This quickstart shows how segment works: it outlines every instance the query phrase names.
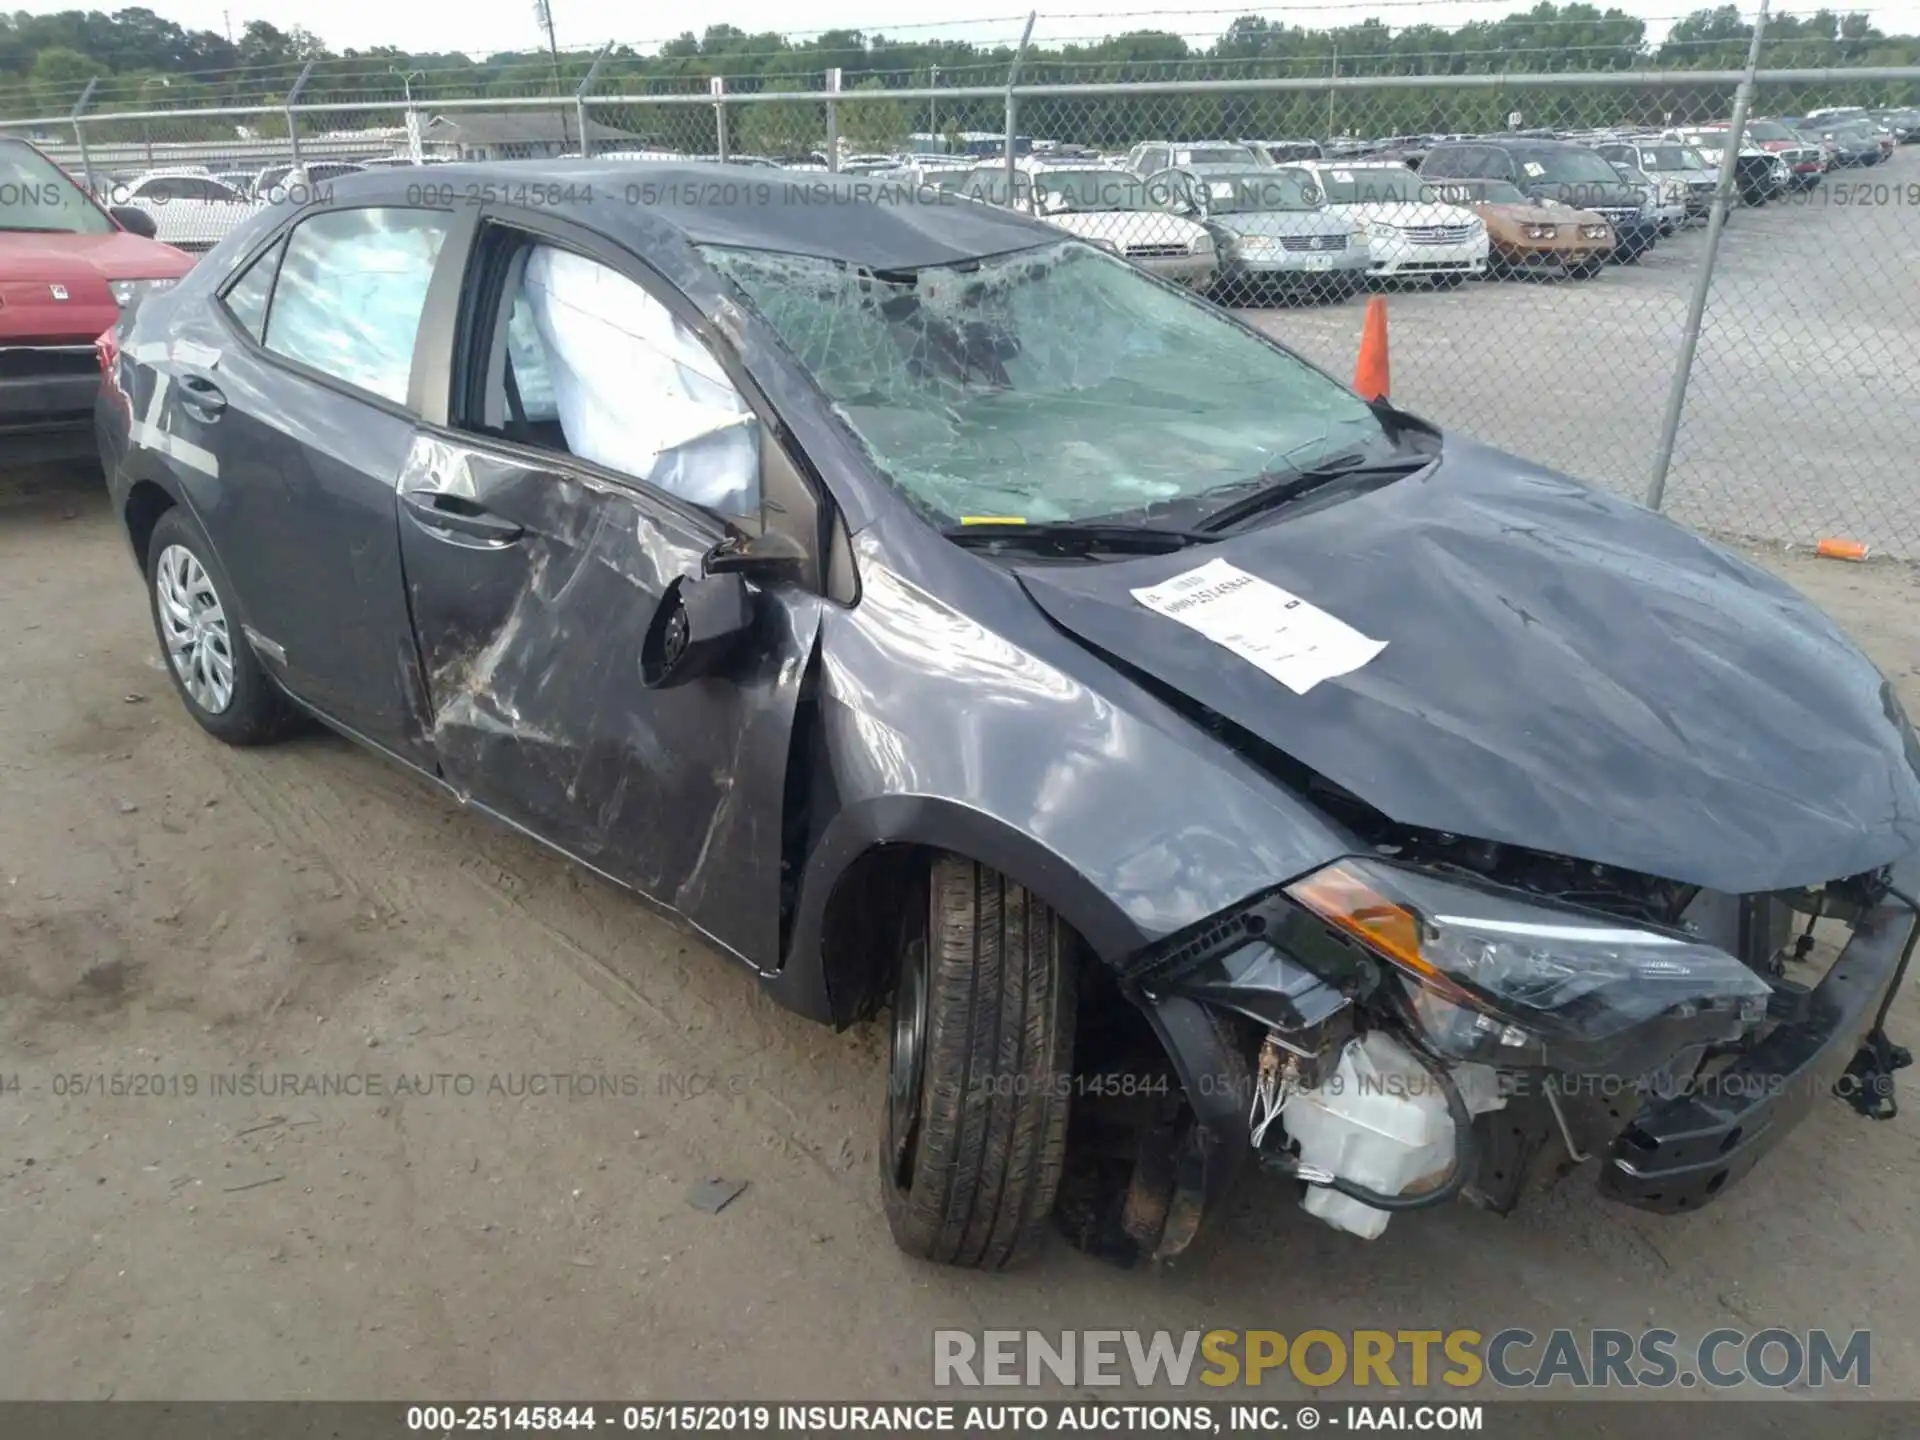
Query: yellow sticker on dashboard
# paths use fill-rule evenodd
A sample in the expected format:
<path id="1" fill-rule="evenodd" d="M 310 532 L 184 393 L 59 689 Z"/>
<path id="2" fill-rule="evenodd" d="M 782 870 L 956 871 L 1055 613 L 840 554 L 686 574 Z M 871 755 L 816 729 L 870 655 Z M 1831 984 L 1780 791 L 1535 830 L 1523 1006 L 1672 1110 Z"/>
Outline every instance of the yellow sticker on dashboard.
<path id="1" fill-rule="evenodd" d="M 1025 517 L 1001 516 L 962 516 L 961 521 L 962 526 L 979 525 L 1023 525 L 1027 523 Z"/>

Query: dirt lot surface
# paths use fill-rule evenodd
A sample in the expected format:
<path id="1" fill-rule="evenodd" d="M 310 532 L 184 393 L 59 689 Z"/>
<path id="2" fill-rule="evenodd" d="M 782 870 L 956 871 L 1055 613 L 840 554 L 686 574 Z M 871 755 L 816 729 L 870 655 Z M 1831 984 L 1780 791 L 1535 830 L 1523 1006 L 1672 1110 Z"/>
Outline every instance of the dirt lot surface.
<path id="1" fill-rule="evenodd" d="M 0 1077 L 0 1189 L 0 1397 L 901 1397 L 931 1392 L 935 1327 L 1552 1327 L 1872 1327 L 1875 1394 L 1920 1399 L 1919 1102 L 1882 1124 L 1825 1101 L 1754 1177 L 1706 1213 L 1668 1221 L 1601 1203 L 1589 1167 L 1506 1221 L 1461 1206 L 1398 1221 L 1372 1245 L 1322 1228 L 1277 1181 L 1251 1180 L 1228 1222 L 1187 1262 L 1126 1273 L 1054 1243 L 1031 1269 L 994 1278 L 929 1268 L 894 1251 L 879 1210 L 874 1151 L 885 1037 L 875 1025 L 840 1036 L 774 1009 L 748 975 L 529 841 L 490 826 L 411 777 L 322 733 L 253 753 L 222 748 L 192 726 L 161 670 L 140 584 L 96 478 L 80 474 L 0 502 Z M 1920 578 L 1896 564 L 1855 565 L 1764 556 L 1833 611 L 1920 708 Z M 715 1175 L 749 1187 L 718 1215 L 689 1205 L 688 1187 Z M 1920 993 L 1896 1009 L 1895 1036 L 1920 1045 Z M 351 1076 L 358 1094 L 256 1093 Z"/>

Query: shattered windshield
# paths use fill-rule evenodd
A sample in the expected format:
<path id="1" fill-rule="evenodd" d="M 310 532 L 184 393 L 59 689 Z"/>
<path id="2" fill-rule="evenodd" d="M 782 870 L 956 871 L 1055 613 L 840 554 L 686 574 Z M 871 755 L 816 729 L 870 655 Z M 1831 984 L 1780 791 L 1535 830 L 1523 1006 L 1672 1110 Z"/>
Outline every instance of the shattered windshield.
<path id="1" fill-rule="evenodd" d="M 897 486 L 941 523 L 982 516 L 1054 521 L 1117 516 L 1237 487 L 1275 470 L 1308 465 L 1381 435 L 1381 424 L 1363 401 L 1295 358 L 1198 303 L 1081 243 L 1065 242 L 964 264 L 875 273 L 825 259 L 710 246 L 702 253 L 760 312 Z"/>

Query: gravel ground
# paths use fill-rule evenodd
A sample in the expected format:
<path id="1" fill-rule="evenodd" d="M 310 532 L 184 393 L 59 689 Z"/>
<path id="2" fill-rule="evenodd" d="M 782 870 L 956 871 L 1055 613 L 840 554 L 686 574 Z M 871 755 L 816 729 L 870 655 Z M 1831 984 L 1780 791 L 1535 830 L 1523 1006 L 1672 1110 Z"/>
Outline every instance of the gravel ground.
<path id="1" fill-rule="evenodd" d="M 840 1036 L 774 1009 L 746 974 L 531 842 L 490 826 L 415 779 L 322 733 L 253 753 L 222 748 L 192 727 L 160 669 L 141 589 L 95 476 L 15 489 L 0 518 L 0 1075 L 0 1194 L 0 1397 L 897 1397 L 930 1392 L 933 1328 L 1475 1327 L 1583 1325 L 1873 1328 L 1875 1394 L 1920 1399 L 1916 1109 L 1875 1124 L 1827 1101 L 1745 1183 L 1708 1211 L 1672 1221 L 1602 1204 L 1583 1170 L 1505 1221 L 1462 1206 L 1399 1221 L 1370 1245 L 1320 1227 L 1276 1181 L 1251 1179 L 1226 1223 L 1180 1265 L 1125 1273 L 1054 1242 L 1028 1270 L 988 1278 L 909 1262 L 888 1241 L 873 1170 L 885 1038 L 871 1024 Z M 1762 556 L 1830 608 L 1920 708 L 1920 579 L 1899 564 L 1847 565 L 1776 553 Z M 261 1075 L 379 1077 L 381 1094 L 239 1094 L 231 1076 Z M 717 1175 L 749 1186 L 718 1215 L 689 1205 L 689 1186 Z M 611 1081 L 612 1094 L 567 1094 L 532 1077 L 585 1073 Z M 1895 1009 L 1895 1036 L 1920 1041 L 1920 995 Z M 146 1094 L 101 1093 L 114 1076 L 145 1076 Z"/>

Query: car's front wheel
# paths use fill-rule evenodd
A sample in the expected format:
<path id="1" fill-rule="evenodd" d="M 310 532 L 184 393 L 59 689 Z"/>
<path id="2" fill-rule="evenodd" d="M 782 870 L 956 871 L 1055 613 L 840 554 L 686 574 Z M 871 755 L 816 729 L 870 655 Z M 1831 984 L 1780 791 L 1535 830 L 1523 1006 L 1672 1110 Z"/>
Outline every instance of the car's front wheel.
<path id="1" fill-rule="evenodd" d="M 890 1227 L 900 1248 L 918 1257 L 974 1268 L 999 1269 L 1031 1252 L 1052 1210 L 1062 1170 L 1072 1072 L 1076 942 L 1071 931 L 1039 897 L 989 867 L 955 856 L 939 856 L 930 865 L 925 892 L 908 903 L 903 921 L 892 1013 L 892 1042 L 881 1141 L 882 1194 Z"/>
<path id="2" fill-rule="evenodd" d="M 232 745 L 255 745 L 278 737 L 288 716 L 285 700 L 262 667 L 243 634 L 231 592 L 204 533 L 188 512 L 177 506 L 165 512 L 153 528 L 147 555 L 148 590 L 154 624 L 169 674 L 185 706 L 205 731 Z"/>

